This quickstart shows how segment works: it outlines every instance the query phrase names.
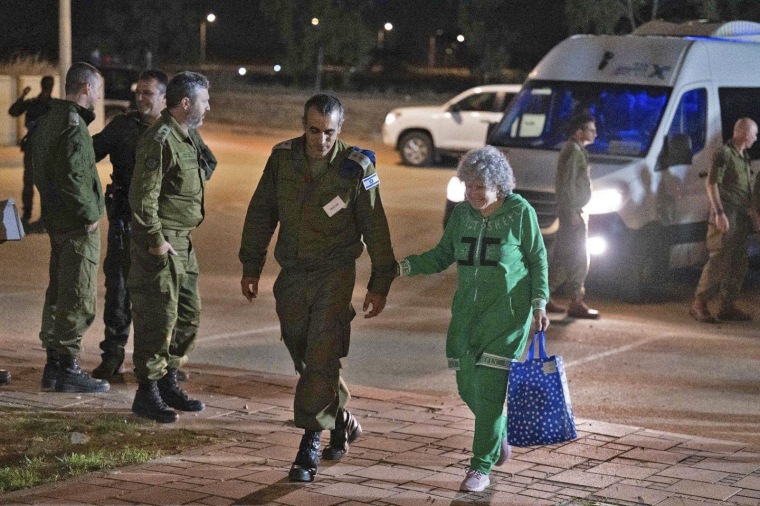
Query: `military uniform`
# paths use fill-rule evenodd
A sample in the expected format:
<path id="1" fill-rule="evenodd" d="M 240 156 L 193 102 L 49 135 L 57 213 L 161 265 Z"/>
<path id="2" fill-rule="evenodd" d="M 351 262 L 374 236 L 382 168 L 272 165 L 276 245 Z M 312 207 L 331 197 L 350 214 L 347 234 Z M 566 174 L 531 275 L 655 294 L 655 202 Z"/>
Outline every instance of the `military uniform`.
<path id="1" fill-rule="evenodd" d="M 549 282 L 550 292 L 553 293 L 564 285 L 573 296 L 582 297 L 585 293 L 584 285 L 589 266 L 589 258 L 586 246 L 588 231 L 587 218 L 582 209 L 590 201 L 591 195 L 590 169 L 587 150 L 574 140 L 568 140 L 560 151 L 555 182 L 555 194 L 560 225 L 555 239 L 549 265 Z M 580 222 L 574 225 L 573 218 Z"/>
<path id="2" fill-rule="evenodd" d="M 137 378 L 139 382 L 157 381 L 165 376 L 168 368 L 177 369 L 187 360 L 187 354 L 193 349 L 199 324 L 201 305 L 198 290 L 198 265 L 190 234 L 203 220 L 206 173 L 202 167 L 200 146 L 192 140 L 198 135 L 193 131 L 186 135 L 168 110 L 164 110 L 158 120 L 146 130 L 138 144 L 134 172 L 129 192 L 129 202 L 132 212 L 131 266 L 128 279 L 134 322 L 134 350 L 133 361 Z M 148 253 L 148 247 L 160 247 L 165 241 L 172 245 L 178 255 L 164 254 L 159 256 Z"/>
<path id="3" fill-rule="evenodd" d="M 130 266 L 130 226 L 131 212 L 128 199 L 129 190 L 135 164 L 135 154 L 139 138 L 150 126 L 139 112 L 133 111 L 115 117 L 101 132 L 93 137 L 96 159 L 99 161 L 109 155 L 113 170 L 111 177 L 112 183 L 106 186 L 105 202 L 109 224 L 107 249 L 103 267 L 106 287 L 104 314 L 105 331 L 104 340 L 100 343 L 103 363 L 108 365 L 108 369 L 115 372 L 124 359 L 124 349 L 127 343 L 132 319 L 130 295 L 126 285 Z M 191 135 L 196 146 L 200 146 L 211 169 L 216 166 L 216 160 L 195 130 L 192 130 Z"/>
<path id="4" fill-rule="evenodd" d="M 26 223 L 31 219 L 33 203 L 34 187 L 34 182 L 31 151 L 29 141 L 30 136 L 37 122 L 50 108 L 50 99 L 43 99 L 39 96 L 27 100 L 20 98 L 10 106 L 8 113 L 14 117 L 18 117 L 22 114 L 26 113 L 25 120 L 25 126 L 27 130 L 27 134 L 20 140 L 20 146 L 23 153 L 23 164 L 24 168 L 23 177 L 22 202 L 22 221 Z"/>
<path id="5" fill-rule="evenodd" d="M 715 225 L 714 209 L 711 212 L 706 241 L 710 256 L 707 263 L 704 267 L 696 291 L 695 298 L 699 301 L 706 302 L 717 295 L 722 309 L 731 309 L 740 292 L 742 283 L 748 266 L 748 241 L 753 229 L 750 213 L 752 194 L 752 173 L 750 163 L 750 155 L 746 149 L 741 155 L 730 140 L 716 154 L 708 174 L 708 184 L 717 184 L 722 205 L 729 223 L 729 230 L 725 233 L 720 232 Z"/>
<path id="6" fill-rule="evenodd" d="M 44 348 L 75 357 L 79 355 L 82 335 L 95 318 L 97 268 L 100 252 L 100 229 L 88 232 L 84 229 L 87 225 L 98 222 L 104 207 L 101 185 L 97 171 L 92 141 L 87 126 L 94 118 L 94 113 L 70 101 L 52 99 L 50 110 L 39 120 L 31 138 L 31 143 L 34 167 L 34 181 L 40 194 L 43 221 L 50 237 L 51 251 L 49 270 L 50 279 L 45 298 L 40 338 Z"/>
<path id="7" fill-rule="evenodd" d="M 351 300 L 355 279 L 355 262 L 366 245 L 373 266 L 367 290 L 386 296 L 395 274 L 395 259 L 390 240 L 388 226 L 380 197 L 377 175 L 372 159 L 338 139 L 321 167 L 310 166 L 305 154 L 305 138 L 300 137 L 275 145 L 248 208 L 243 231 L 239 256 L 242 263 L 244 277 L 260 277 L 271 237 L 278 223 L 280 227 L 274 255 L 282 269 L 275 282 L 274 293 L 283 340 L 300 375 L 294 402 L 295 425 L 308 431 L 334 429 L 337 412 L 344 408 L 349 398 L 348 388 L 340 375 L 340 359 L 348 354 L 351 321 L 355 315 Z"/>
<path id="8" fill-rule="evenodd" d="M 452 263 L 457 262 L 457 287 L 452 304 L 452 316 L 447 335 L 446 354 L 450 368 L 456 371 L 458 391 L 476 417 L 471 469 L 488 475 L 500 455 L 501 443 L 506 434 L 506 418 L 504 410 L 508 372 L 511 362 L 521 356 L 527 341 L 533 308 L 542 306 L 548 298 L 546 253 L 535 211 L 522 197 L 512 193 L 492 215 L 486 218 L 466 202 L 457 205 L 437 246 L 428 252 L 410 256 L 400 262 L 401 275 L 431 274 L 445 271 Z"/>

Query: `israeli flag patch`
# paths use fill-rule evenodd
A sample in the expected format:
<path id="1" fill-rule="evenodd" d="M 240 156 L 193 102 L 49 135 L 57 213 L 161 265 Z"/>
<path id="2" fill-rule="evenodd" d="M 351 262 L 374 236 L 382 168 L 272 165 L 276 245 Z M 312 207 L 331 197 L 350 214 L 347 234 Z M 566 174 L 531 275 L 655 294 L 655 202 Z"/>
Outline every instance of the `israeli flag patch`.
<path id="1" fill-rule="evenodd" d="M 362 179 L 362 180 L 365 190 L 368 190 L 378 185 L 379 185 L 379 178 L 377 173 L 373 173 L 373 174 Z"/>

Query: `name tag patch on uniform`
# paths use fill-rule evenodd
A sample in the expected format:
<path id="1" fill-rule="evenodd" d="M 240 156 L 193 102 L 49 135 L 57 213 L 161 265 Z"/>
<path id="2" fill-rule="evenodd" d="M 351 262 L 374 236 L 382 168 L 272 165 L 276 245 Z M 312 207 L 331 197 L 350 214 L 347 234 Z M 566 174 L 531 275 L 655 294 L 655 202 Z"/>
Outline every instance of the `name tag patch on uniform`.
<path id="1" fill-rule="evenodd" d="M 377 173 L 373 174 L 362 179 L 362 180 L 365 190 L 368 190 L 378 185 L 379 183 L 379 177 Z"/>
<path id="2" fill-rule="evenodd" d="M 340 196 L 336 196 L 336 197 L 323 207 L 328 217 L 334 216 L 339 210 L 346 208 L 346 204 L 341 198 Z"/>

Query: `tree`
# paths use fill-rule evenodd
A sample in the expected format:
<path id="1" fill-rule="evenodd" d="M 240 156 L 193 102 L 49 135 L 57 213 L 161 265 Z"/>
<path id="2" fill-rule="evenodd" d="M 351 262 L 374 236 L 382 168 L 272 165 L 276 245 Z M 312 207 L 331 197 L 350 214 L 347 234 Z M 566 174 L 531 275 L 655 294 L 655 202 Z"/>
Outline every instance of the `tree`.
<path id="1" fill-rule="evenodd" d="M 284 70 L 294 76 L 300 83 L 305 83 L 314 77 L 320 64 L 342 66 L 348 69 L 364 70 L 370 62 L 375 45 L 375 30 L 365 22 L 372 10 L 372 0 L 295 0 L 284 2 L 277 0 L 261 0 L 261 11 L 275 23 L 286 50 L 284 56 Z M 318 24 L 313 24 L 312 19 L 318 20 Z"/>

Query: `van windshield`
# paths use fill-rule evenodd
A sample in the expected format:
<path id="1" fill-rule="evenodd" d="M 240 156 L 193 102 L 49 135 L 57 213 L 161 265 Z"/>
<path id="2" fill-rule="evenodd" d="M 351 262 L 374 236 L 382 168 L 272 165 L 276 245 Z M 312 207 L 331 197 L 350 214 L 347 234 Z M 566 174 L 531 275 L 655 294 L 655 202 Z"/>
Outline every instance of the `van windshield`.
<path id="1" fill-rule="evenodd" d="M 563 130 L 571 117 L 579 112 L 588 112 L 595 118 L 598 136 L 595 142 L 586 148 L 592 153 L 625 156 L 643 156 L 648 150 L 661 119 L 672 88 L 608 83 L 574 82 L 528 81 L 503 118 L 489 138 L 489 143 L 496 146 L 559 150 L 569 135 Z"/>

